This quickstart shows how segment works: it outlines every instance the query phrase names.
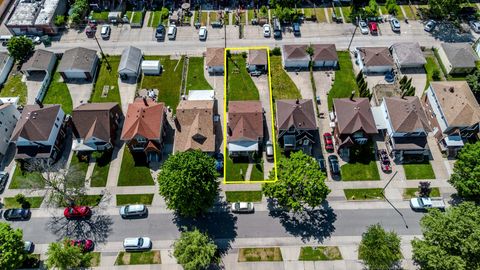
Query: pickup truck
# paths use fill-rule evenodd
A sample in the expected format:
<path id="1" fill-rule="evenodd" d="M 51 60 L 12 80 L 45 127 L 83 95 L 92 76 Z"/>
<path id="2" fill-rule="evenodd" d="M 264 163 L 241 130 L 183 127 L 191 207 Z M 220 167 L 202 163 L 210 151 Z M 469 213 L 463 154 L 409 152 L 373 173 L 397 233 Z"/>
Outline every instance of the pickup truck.
<path id="1" fill-rule="evenodd" d="M 440 198 L 419 197 L 415 198 L 410 199 L 410 205 L 413 210 L 426 210 L 432 208 L 436 208 L 442 210 L 446 209 L 445 208 L 445 204 L 444 199 Z"/>

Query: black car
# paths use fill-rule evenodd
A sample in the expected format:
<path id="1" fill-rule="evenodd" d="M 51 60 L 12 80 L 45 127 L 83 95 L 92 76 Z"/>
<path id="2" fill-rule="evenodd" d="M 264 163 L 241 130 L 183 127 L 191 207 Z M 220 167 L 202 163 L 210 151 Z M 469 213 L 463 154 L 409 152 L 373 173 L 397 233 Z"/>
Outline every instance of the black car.
<path id="1" fill-rule="evenodd" d="M 318 159 L 317 157 L 317 161 L 319 165 L 320 169 L 322 172 L 326 172 L 326 168 L 325 159 L 323 157 L 319 157 Z"/>
<path id="2" fill-rule="evenodd" d="M 292 27 L 294 35 L 295 36 L 299 36 L 301 35 L 300 28 L 300 24 L 298 23 L 293 23 Z"/>
<path id="3" fill-rule="evenodd" d="M 21 209 L 16 208 L 12 209 L 9 209 L 5 210 L 4 215 L 4 219 L 7 220 L 26 220 L 30 218 L 31 214 L 31 213 L 29 209 Z"/>
<path id="4" fill-rule="evenodd" d="M 156 29 L 155 36 L 156 39 L 159 40 L 164 40 L 165 38 L 165 34 L 166 30 L 164 25 L 160 24 L 159 24 Z"/>
<path id="5" fill-rule="evenodd" d="M 9 173 L 5 172 L 0 172 L 0 195 L 5 189 L 6 185 L 8 181 L 9 175 Z"/>
<path id="6" fill-rule="evenodd" d="M 340 174 L 340 169 L 338 159 L 339 158 L 335 155 L 331 155 L 328 157 L 328 161 L 330 166 L 330 170 L 332 174 L 336 175 Z"/>

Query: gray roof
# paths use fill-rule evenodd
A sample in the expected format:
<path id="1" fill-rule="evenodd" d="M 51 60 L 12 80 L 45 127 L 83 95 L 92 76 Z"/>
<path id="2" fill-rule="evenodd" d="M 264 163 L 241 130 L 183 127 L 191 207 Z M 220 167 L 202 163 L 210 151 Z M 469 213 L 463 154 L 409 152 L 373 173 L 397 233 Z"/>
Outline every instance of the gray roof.
<path id="1" fill-rule="evenodd" d="M 1 66 L 2 70 L 5 65 L 9 57 L 10 57 L 8 53 L 6 52 L 0 52 L 0 68 Z"/>
<path id="2" fill-rule="evenodd" d="M 476 67 L 475 62 L 479 60 L 478 56 L 474 52 L 470 44 L 466 43 L 442 43 L 441 46 L 445 53 L 453 68 L 469 68 Z"/>
<path id="3" fill-rule="evenodd" d="M 51 62 L 55 57 L 55 54 L 52 52 L 40 49 L 39 49 L 34 52 L 34 53 L 28 60 L 27 62 L 23 64 L 21 70 L 24 71 L 49 71 L 48 69 Z"/>
<path id="4" fill-rule="evenodd" d="M 68 71 L 73 69 L 77 70 L 81 70 L 86 72 L 90 72 L 98 57 L 95 50 L 92 50 L 80 47 L 75 48 L 71 49 L 65 51 L 62 58 L 58 68 L 58 72 L 63 72 Z"/>
<path id="5" fill-rule="evenodd" d="M 140 65 L 141 65 L 142 59 L 142 54 L 141 50 L 135 47 L 131 46 L 129 46 L 129 47 L 123 50 L 120 62 L 118 68 L 118 72 L 124 71 L 128 71 L 137 72 Z"/>
<path id="6" fill-rule="evenodd" d="M 403 42 L 401 43 L 396 43 L 391 46 L 392 54 L 395 55 L 399 65 L 409 66 L 422 66 L 426 64 L 426 60 L 418 42 Z"/>
<path id="7" fill-rule="evenodd" d="M 44 25 L 48 24 L 53 20 L 56 11 L 59 5 L 65 5 L 63 0 L 53 0 L 35 1 L 23 0 L 17 2 L 6 25 L 9 26 L 23 26 Z"/>

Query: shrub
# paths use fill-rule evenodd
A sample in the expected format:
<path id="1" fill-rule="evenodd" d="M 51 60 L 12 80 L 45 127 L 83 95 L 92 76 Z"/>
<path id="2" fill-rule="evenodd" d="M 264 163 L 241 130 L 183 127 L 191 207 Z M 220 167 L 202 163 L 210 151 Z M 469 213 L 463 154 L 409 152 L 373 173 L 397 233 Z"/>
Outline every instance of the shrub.
<path id="1" fill-rule="evenodd" d="M 440 79 L 440 71 L 438 69 L 434 69 L 432 75 L 432 79 L 435 81 L 439 81 Z"/>
<path id="2" fill-rule="evenodd" d="M 61 26 L 64 25 L 65 21 L 65 16 L 59 15 L 58 14 L 55 18 L 54 24 L 57 26 Z"/>
<path id="3" fill-rule="evenodd" d="M 275 47 L 271 52 L 272 55 L 276 56 L 280 56 L 281 54 L 281 49 L 279 47 Z"/>

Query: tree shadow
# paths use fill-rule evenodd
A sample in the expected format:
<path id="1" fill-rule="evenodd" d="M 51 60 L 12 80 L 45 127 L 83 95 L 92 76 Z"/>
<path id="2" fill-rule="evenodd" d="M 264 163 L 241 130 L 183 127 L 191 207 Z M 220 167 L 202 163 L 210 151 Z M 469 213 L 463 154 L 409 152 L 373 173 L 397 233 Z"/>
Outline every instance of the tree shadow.
<path id="1" fill-rule="evenodd" d="M 306 209 L 299 213 L 294 213 L 283 210 L 277 206 L 275 200 L 268 199 L 268 208 L 270 212 L 269 215 L 274 218 L 278 218 L 281 224 L 287 232 L 296 237 L 300 237 L 303 242 L 307 242 L 312 240 L 316 240 L 320 243 L 330 236 L 335 231 L 335 227 L 333 224 L 336 220 L 336 215 L 333 210 L 326 201 L 322 204 L 322 208 L 318 209 Z"/>
<path id="2" fill-rule="evenodd" d="M 104 243 L 112 230 L 113 221 L 110 216 L 104 215 L 95 215 L 88 219 L 76 220 L 68 220 L 64 217 L 53 217 L 47 224 L 48 229 L 54 234 L 58 236 L 57 240 L 60 240 L 64 238 L 77 239 L 90 239 L 97 243 Z"/>

